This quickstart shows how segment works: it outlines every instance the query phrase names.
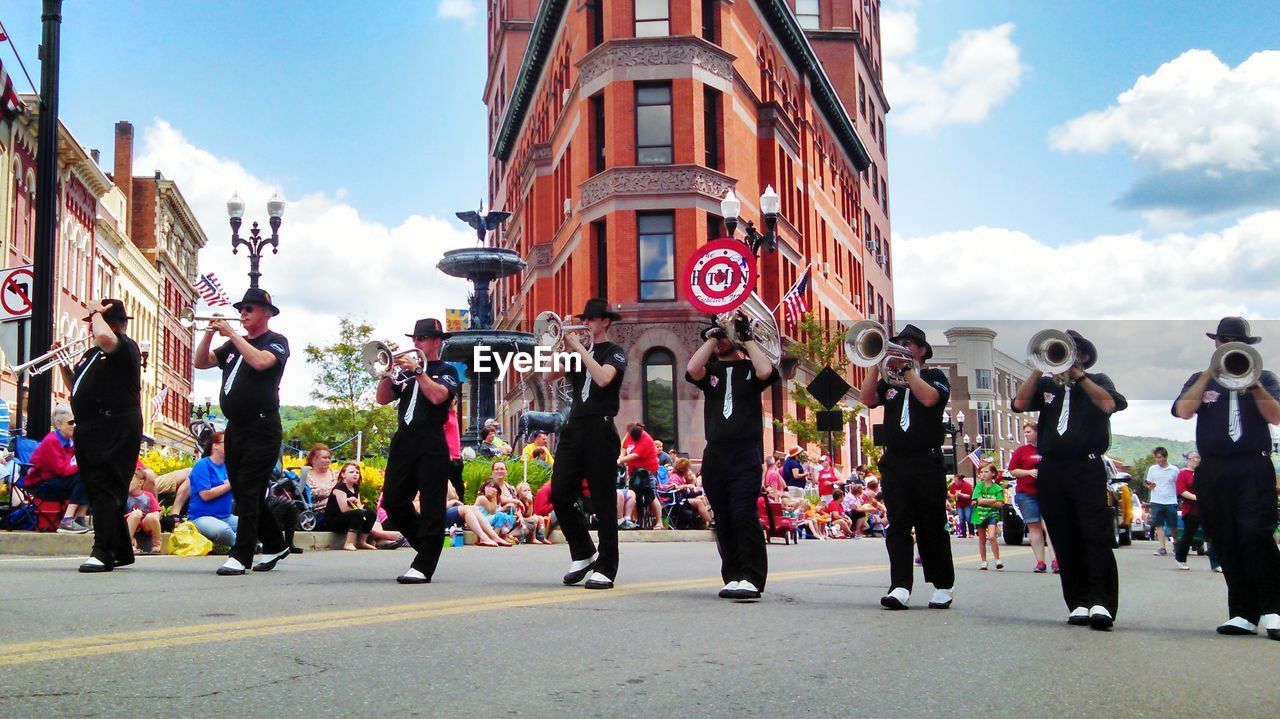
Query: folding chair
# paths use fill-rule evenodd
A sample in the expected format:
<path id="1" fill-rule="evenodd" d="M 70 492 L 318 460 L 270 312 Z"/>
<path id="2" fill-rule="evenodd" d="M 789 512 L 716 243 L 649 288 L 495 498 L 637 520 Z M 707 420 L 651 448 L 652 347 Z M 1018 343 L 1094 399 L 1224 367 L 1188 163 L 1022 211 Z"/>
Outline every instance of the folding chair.
<path id="1" fill-rule="evenodd" d="M 9 505 L 5 525 L 6 529 L 22 529 L 49 532 L 56 530 L 66 504 L 65 500 L 48 500 L 41 495 L 40 485 L 28 488 L 25 483 L 31 464 L 31 457 L 39 443 L 25 436 L 16 436 L 11 439 L 10 450 L 13 454 L 12 469 L 4 479 L 9 492 Z"/>

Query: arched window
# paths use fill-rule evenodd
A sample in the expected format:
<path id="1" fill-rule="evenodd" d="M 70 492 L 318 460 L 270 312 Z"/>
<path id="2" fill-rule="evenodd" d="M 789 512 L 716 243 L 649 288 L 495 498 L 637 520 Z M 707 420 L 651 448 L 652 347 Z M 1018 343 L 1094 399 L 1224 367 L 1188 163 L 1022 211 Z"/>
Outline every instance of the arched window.
<path id="1" fill-rule="evenodd" d="M 678 447 L 677 440 L 677 419 L 675 389 L 675 359 L 673 354 L 665 348 L 653 348 L 645 354 L 642 365 L 643 371 L 642 382 L 643 422 L 648 432 L 654 439 L 662 441 L 668 450 Z"/>

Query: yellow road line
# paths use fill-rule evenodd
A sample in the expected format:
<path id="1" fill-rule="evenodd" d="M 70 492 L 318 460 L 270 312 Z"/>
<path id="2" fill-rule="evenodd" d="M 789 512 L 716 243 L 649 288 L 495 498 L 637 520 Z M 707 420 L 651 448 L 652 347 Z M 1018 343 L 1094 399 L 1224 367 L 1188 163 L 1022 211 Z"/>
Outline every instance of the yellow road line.
<path id="1" fill-rule="evenodd" d="M 700 578 L 689 580 L 663 581 L 627 585 L 608 591 L 584 591 L 580 588 L 564 588 L 498 596 L 472 597 L 314 613 L 299 617 L 275 616 L 256 619 L 97 635 L 9 645 L 7 653 L 0 657 L 0 666 L 97 656 L 268 636 L 353 627 L 509 609 L 590 601 L 610 597 L 629 596 L 719 586 L 719 578 Z M 887 564 L 869 565 L 772 573 L 769 582 L 852 575 L 887 570 Z M 956 564 L 970 563 L 976 559 L 961 559 Z"/>

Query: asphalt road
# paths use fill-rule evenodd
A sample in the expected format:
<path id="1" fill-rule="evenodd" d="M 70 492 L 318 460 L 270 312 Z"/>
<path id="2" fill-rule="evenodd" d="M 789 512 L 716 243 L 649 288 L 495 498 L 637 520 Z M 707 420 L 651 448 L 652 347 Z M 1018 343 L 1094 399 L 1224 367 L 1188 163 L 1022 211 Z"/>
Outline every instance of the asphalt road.
<path id="1" fill-rule="evenodd" d="M 410 561 L 410 552 L 320 552 L 290 557 L 271 573 L 225 578 L 213 574 L 222 558 L 142 557 L 134 567 L 104 575 L 77 575 L 77 559 L 0 558 L 0 593 L 9 633 L 0 656 L 0 717 L 471 717 L 543 716 L 728 717 L 1071 717 L 1275 716 L 1280 710 L 1280 641 L 1216 636 L 1213 629 L 1225 616 L 1225 586 L 1203 558 L 1193 558 L 1192 572 L 1177 572 L 1171 557 L 1153 557 L 1149 542 L 1118 550 L 1123 594 L 1115 632 L 1068 626 L 1056 576 L 1032 574 L 1029 550 L 1009 548 L 1004 572 L 979 572 L 972 540 L 957 540 L 957 600 L 950 611 L 924 609 L 930 590 L 919 579 L 910 612 L 887 612 L 877 606 L 888 579 L 883 542 L 872 539 L 770 546 L 771 577 L 763 602 L 746 605 L 718 599 L 718 557 L 711 543 L 624 544 L 618 588 L 603 592 L 559 585 L 569 559 L 564 545 L 446 549 L 434 584 L 402 587 L 391 581 Z"/>

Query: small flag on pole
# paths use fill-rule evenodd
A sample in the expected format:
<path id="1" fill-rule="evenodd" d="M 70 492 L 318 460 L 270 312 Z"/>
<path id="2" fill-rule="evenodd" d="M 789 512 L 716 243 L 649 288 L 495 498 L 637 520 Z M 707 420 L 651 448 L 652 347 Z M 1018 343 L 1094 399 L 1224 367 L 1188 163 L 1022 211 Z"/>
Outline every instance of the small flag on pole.
<path id="1" fill-rule="evenodd" d="M 165 387 L 159 392 L 156 395 L 151 402 L 151 413 L 153 417 L 158 414 L 169 392 L 169 388 Z"/>
<path id="2" fill-rule="evenodd" d="M 980 449 L 976 449 L 962 460 L 962 464 L 965 461 L 971 461 L 974 467 L 978 467 L 981 461 Z"/>
<path id="3" fill-rule="evenodd" d="M 787 326 L 792 327 L 797 325 L 802 315 L 808 311 L 808 306 L 804 296 L 808 286 L 810 277 L 810 268 L 806 267 L 805 272 L 783 298 L 781 303 L 784 310 L 784 319 Z"/>
<path id="4" fill-rule="evenodd" d="M 206 274 L 201 274 L 197 283 L 197 288 L 202 299 L 210 306 L 225 306 L 233 304 L 220 284 L 217 278 L 213 273 Z"/>

